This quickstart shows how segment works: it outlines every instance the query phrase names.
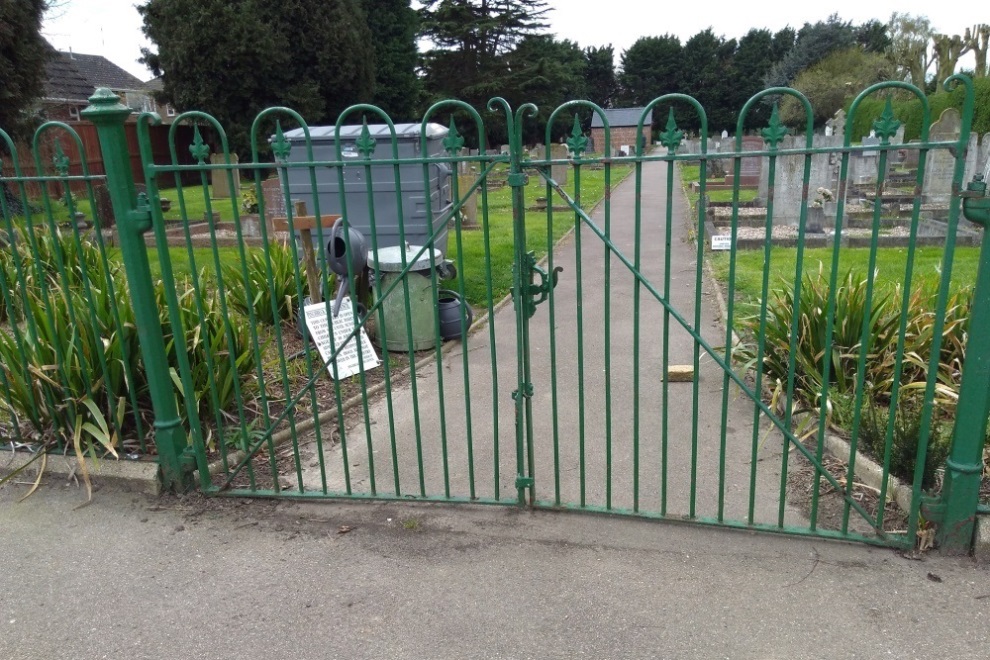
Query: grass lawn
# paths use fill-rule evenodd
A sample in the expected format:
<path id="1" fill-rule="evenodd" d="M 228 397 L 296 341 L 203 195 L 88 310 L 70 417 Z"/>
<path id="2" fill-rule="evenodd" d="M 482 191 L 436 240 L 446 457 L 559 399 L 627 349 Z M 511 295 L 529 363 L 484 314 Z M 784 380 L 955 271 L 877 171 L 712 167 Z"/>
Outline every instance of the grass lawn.
<path id="1" fill-rule="evenodd" d="M 201 186 L 183 186 L 181 197 L 186 209 L 185 217 L 193 221 L 202 220 L 207 206 L 207 197 L 210 193 L 210 186 L 205 189 Z M 163 216 L 166 221 L 180 221 L 183 217 L 180 208 L 180 195 L 177 188 L 160 188 L 160 196 L 171 201 L 171 209 Z M 222 220 L 229 221 L 234 219 L 234 206 L 240 202 L 236 197 L 228 199 L 210 199 L 213 212 L 220 212 Z M 69 207 L 60 199 L 51 198 L 52 216 L 57 223 L 69 221 Z M 74 206 L 76 211 L 85 214 L 87 218 L 93 218 L 92 208 L 88 195 L 76 195 Z M 31 200 L 32 205 L 43 212 L 33 215 L 32 219 L 36 224 L 45 222 L 43 200 Z"/>
<path id="2" fill-rule="evenodd" d="M 736 253 L 735 293 L 736 301 L 746 307 L 758 304 L 761 295 L 764 266 L 763 250 L 741 250 Z M 891 292 L 903 284 L 907 255 L 907 248 L 880 248 L 877 253 L 876 291 L 880 295 Z M 932 291 L 937 290 L 945 251 L 938 247 L 918 247 L 915 252 L 912 290 L 923 286 Z M 770 289 L 793 288 L 796 260 L 796 248 L 772 247 L 770 261 Z M 951 281 L 952 290 L 975 285 L 979 256 L 979 247 L 960 247 L 955 250 Z M 840 279 L 849 270 L 867 275 L 870 248 L 841 248 L 838 267 Z M 805 249 L 803 273 L 817 273 L 820 267 L 827 278 L 831 271 L 832 249 L 827 248 Z M 728 280 L 730 258 L 728 251 L 710 254 L 716 277 L 725 284 Z"/>

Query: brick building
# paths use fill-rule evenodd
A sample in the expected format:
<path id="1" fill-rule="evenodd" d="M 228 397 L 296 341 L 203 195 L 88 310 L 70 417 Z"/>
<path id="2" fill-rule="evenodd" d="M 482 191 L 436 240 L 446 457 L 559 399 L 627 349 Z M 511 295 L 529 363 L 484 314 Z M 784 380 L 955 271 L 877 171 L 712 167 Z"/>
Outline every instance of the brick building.
<path id="1" fill-rule="evenodd" d="M 621 108 L 605 110 L 605 115 L 609 124 L 612 156 L 624 151 L 629 155 L 635 153 L 638 125 L 644 110 L 643 106 L 634 108 Z M 604 153 L 605 147 L 605 129 L 601 118 L 596 112 L 593 116 L 591 127 L 591 134 L 594 152 Z M 649 144 L 652 128 L 652 110 L 644 119 L 643 138 L 645 146 Z"/>

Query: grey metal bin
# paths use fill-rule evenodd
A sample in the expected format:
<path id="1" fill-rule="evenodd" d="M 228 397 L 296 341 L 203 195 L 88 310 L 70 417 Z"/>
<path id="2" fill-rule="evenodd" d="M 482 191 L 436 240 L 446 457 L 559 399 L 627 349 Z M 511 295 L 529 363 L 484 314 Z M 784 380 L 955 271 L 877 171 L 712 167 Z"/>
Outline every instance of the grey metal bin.
<path id="1" fill-rule="evenodd" d="M 400 165 L 399 172 L 405 239 L 408 244 L 425 245 L 432 233 L 443 225 L 436 235 L 434 246 L 445 255 L 447 250 L 447 222 L 451 203 L 450 166 L 446 163 L 430 163 L 428 167 L 429 178 L 425 183 L 422 163 Z M 343 161 L 353 160 L 353 165 L 344 167 L 344 190 L 349 225 L 365 234 L 371 246 L 370 213 L 365 164 L 355 146 L 363 126 L 341 126 L 340 138 Z M 394 166 L 390 163 L 370 167 L 378 248 L 399 245 L 398 197 Z M 335 168 L 317 167 L 315 173 L 321 215 L 341 214 L 341 196 L 339 174 Z M 314 213 L 310 168 L 288 168 L 287 179 L 290 199 L 305 201 L 309 213 Z M 421 124 L 395 124 L 399 158 L 421 158 Z M 333 126 L 310 127 L 314 161 L 336 161 Z M 368 125 L 369 133 L 377 140 L 372 160 L 391 159 L 392 149 L 389 128 L 383 124 Z M 449 131 L 444 126 L 430 122 L 426 127 L 428 156 L 443 156 L 442 141 Z M 294 163 L 308 162 L 302 128 L 285 132 L 285 137 L 292 145 L 288 161 Z M 428 208 L 432 208 L 433 228 L 429 227 Z"/>

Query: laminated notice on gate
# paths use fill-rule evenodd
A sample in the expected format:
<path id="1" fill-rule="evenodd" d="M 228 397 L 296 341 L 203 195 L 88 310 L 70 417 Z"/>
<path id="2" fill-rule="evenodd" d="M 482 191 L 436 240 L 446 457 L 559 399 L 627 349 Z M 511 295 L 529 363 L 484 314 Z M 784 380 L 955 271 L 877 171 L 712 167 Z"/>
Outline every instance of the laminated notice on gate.
<path id="1" fill-rule="evenodd" d="M 304 310 L 307 327 L 326 365 L 335 352 L 354 329 L 354 320 L 353 309 L 349 297 L 343 297 L 337 318 L 332 318 L 333 302 L 329 306 L 332 313 L 328 315 L 328 305 L 324 303 L 317 303 L 306 306 Z M 362 365 L 365 371 L 378 366 L 380 361 L 363 327 L 359 334 L 362 355 L 359 362 L 357 343 L 353 336 L 339 353 L 330 371 L 332 378 L 339 380 L 360 373 Z M 333 329 L 333 342 L 331 345 L 330 325 Z M 328 323 L 328 317 L 332 319 L 332 325 Z"/>

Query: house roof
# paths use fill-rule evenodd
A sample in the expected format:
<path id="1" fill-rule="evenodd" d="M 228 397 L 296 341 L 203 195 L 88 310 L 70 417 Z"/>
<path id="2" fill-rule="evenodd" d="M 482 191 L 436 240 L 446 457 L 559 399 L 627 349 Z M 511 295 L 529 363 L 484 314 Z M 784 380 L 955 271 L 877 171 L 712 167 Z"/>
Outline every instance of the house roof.
<path id="1" fill-rule="evenodd" d="M 609 109 L 604 111 L 610 127 L 637 127 L 644 108 L 642 107 L 636 107 L 632 108 L 623 108 Z M 596 112 L 592 118 L 591 128 L 603 128 L 602 118 Z M 644 126 L 650 126 L 652 122 L 652 109 L 647 115 L 644 121 Z"/>
<path id="2" fill-rule="evenodd" d="M 142 90 L 146 87 L 142 81 L 100 55 L 89 55 L 60 51 L 56 51 L 46 66 L 46 77 L 45 98 L 71 101 L 86 102 L 98 87 L 107 87 L 115 91 L 126 90 Z"/>

